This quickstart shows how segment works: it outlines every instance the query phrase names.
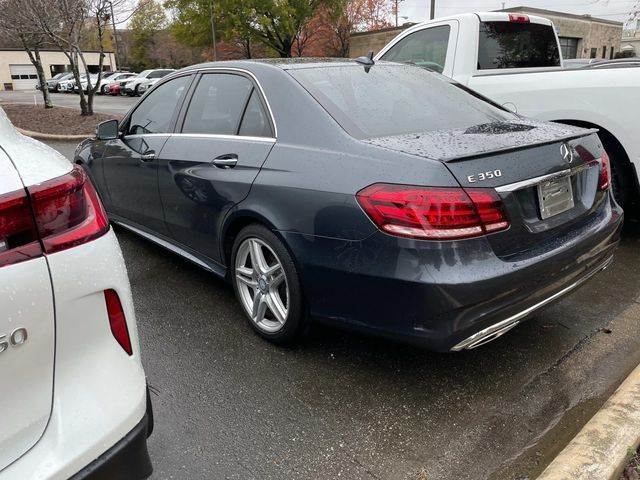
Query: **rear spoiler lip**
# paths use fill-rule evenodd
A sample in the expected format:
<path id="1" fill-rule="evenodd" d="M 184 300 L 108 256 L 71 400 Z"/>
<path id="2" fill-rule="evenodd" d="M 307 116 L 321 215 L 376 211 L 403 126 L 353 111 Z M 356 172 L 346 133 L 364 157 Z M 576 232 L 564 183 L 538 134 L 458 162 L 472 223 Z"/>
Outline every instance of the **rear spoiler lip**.
<path id="1" fill-rule="evenodd" d="M 473 153 L 466 155 L 437 159 L 438 160 L 445 163 L 454 163 L 458 161 L 464 161 L 473 158 L 480 158 L 498 153 L 506 153 L 512 151 L 520 150 L 542 146 L 564 141 L 586 137 L 592 134 L 596 134 L 600 131 L 594 127 L 589 129 L 586 129 L 582 132 L 574 134 L 569 134 L 551 139 L 545 140 L 524 145 L 510 147 L 498 148 L 474 154 Z"/>

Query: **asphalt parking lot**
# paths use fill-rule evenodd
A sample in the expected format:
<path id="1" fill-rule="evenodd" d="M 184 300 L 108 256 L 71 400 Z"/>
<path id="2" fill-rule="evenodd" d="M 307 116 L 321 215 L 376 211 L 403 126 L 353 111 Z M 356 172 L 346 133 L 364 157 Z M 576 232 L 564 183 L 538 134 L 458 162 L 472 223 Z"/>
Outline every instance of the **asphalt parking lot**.
<path id="1" fill-rule="evenodd" d="M 130 275 L 146 372 L 154 390 L 155 430 L 148 443 L 155 469 L 153 479 L 287 479 L 307 478 L 390 479 L 533 478 L 579 429 L 640 360 L 640 223 L 629 221 L 614 264 L 571 295 L 484 348 L 458 354 L 438 354 L 326 328 L 315 327 L 299 346 L 281 349 L 259 339 L 249 329 L 229 285 L 181 259 L 121 229 L 116 229 Z M 69 157 L 75 145 L 54 144 Z"/>
<path id="2" fill-rule="evenodd" d="M 94 111 L 97 113 L 102 113 L 118 115 L 124 115 L 129 109 L 138 99 L 137 97 L 96 95 L 94 98 Z M 0 102 L 4 102 L 24 104 L 36 104 L 43 105 L 42 95 L 39 91 L 35 90 L 5 91 L 0 91 Z M 79 95 L 71 93 L 51 93 L 51 98 L 54 106 L 78 108 L 79 102 Z"/>

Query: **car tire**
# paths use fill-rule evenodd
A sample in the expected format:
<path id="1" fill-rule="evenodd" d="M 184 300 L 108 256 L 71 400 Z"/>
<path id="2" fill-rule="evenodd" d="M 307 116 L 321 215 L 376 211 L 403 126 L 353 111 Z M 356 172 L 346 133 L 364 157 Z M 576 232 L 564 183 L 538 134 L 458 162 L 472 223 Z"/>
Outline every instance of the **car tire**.
<path id="1" fill-rule="evenodd" d="M 624 208 L 628 201 L 630 194 L 630 190 L 628 182 L 627 173 L 624 167 L 615 154 L 610 151 L 607 151 L 610 160 L 611 174 L 611 187 L 614 197 L 619 205 Z"/>
<path id="2" fill-rule="evenodd" d="M 101 93 L 102 95 L 106 95 L 108 92 L 108 87 L 107 85 L 103 85 L 101 88 Z"/>
<path id="3" fill-rule="evenodd" d="M 134 87 L 134 91 L 133 96 L 140 96 L 139 87 L 139 85 L 137 85 Z"/>
<path id="4" fill-rule="evenodd" d="M 268 341 L 278 344 L 289 344 L 298 338 L 307 330 L 308 318 L 297 268 L 289 252 L 281 240 L 267 228 L 259 224 L 251 224 L 240 231 L 233 244 L 230 264 L 230 276 L 236 296 L 249 323 L 257 334 Z"/>

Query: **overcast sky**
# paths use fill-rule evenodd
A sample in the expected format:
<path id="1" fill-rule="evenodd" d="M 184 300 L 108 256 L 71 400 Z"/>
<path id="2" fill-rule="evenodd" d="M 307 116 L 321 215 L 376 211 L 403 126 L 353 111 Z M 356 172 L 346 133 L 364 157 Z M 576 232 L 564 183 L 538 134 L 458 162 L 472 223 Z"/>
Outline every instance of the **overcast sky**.
<path id="1" fill-rule="evenodd" d="M 640 0 L 555 0 L 523 0 L 519 1 L 509 0 L 503 2 L 506 8 L 520 6 L 526 6 L 577 14 L 589 14 L 595 17 L 624 22 L 629 18 L 629 13 L 633 10 L 640 10 Z M 488 11 L 502 8 L 503 0 L 436 0 L 436 18 L 454 14 L 477 11 Z M 429 13 L 430 0 L 402 0 L 399 7 L 399 15 L 408 17 L 408 19 L 401 18 L 398 23 L 409 22 L 419 22 L 428 19 Z"/>

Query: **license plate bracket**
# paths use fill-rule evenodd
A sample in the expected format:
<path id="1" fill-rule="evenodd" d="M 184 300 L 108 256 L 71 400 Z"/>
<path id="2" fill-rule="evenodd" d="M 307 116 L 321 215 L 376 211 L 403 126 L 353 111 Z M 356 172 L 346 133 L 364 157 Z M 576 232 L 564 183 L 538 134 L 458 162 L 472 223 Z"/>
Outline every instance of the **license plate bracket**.
<path id="1" fill-rule="evenodd" d="M 566 175 L 544 181 L 537 185 L 540 214 L 543 220 L 562 213 L 573 208 L 575 204 L 571 180 L 571 176 Z"/>

